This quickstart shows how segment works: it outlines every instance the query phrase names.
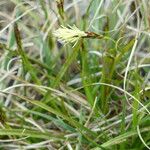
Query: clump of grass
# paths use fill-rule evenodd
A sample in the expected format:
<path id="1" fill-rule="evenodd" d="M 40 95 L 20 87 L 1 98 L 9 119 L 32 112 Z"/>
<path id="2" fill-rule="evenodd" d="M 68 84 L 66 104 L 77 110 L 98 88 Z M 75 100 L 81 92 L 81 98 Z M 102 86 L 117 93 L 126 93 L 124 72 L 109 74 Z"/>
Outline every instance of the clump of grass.
<path id="1" fill-rule="evenodd" d="M 149 30 L 150 26 L 149 15 L 149 1 L 119 1 L 90 0 L 68 1 L 70 0 L 36 1 L 22 1 L 14 0 L 9 2 L 1 0 L 0 5 L 0 97 L 1 101 L 0 110 L 0 149 L 61 149 L 78 150 L 82 149 L 103 150 L 150 149 L 150 125 L 149 121 L 150 117 L 149 72 L 150 64 L 149 45 Z"/>

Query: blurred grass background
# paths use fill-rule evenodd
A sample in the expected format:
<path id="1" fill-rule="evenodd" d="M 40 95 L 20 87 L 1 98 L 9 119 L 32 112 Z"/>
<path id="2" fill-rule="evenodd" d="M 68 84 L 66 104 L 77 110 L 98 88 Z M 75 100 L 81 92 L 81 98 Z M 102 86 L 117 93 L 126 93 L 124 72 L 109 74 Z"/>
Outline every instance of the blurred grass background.
<path id="1" fill-rule="evenodd" d="M 96 150 L 143 150 L 150 149 L 150 13 L 149 9 L 150 5 L 150 0 L 47 0 L 0 0 L 0 149 L 5 150 L 36 149 L 43 150 L 47 149 L 54 150 L 60 149 L 77 150 L 87 150 L 91 149 Z M 99 39 L 95 38 L 84 38 L 75 45 L 70 43 L 66 44 L 52 34 L 62 25 L 65 27 L 76 25 L 78 28 L 86 33 L 102 35 L 104 38 Z"/>

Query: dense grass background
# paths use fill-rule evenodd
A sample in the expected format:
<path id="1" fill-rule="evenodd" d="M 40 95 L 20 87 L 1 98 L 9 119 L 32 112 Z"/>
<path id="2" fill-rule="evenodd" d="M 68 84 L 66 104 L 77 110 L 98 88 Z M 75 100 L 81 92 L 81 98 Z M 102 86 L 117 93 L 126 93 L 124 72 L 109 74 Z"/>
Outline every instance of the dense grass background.
<path id="1" fill-rule="evenodd" d="M 36 149 L 43 150 L 47 149 L 54 150 L 60 149 L 77 150 L 143 150 L 150 149 L 150 46 L 150 0 L 144 0 L 56 0 L 0 0 L 0 149 L 5 150 Z M 103 38 L 94 37 L 82 38 L 75 43 L 64 43 L 52 33 L 62 26 L 69 28 L 75 25 L 82 31 L 91 35 L 98 35 Z"/>

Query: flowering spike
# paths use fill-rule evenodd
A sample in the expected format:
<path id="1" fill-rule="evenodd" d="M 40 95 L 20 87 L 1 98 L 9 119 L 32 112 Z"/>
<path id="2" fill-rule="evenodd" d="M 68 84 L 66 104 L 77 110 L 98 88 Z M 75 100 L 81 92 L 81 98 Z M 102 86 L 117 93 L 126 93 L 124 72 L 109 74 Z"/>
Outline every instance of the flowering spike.
<path id="1" fill-rule="evenodd" d="M 85 32 L 80 30 L 74 25 L 75 26 L 71 26 L 67 25 L 69 26 L 67 27 L 62 26 L 53 33 L 53 35 L 59 39 L 63 42 L 66 43 L 76 43 L 82 38 L 86 37 L 87 36 L 87 32 L 86 34 Z"/>

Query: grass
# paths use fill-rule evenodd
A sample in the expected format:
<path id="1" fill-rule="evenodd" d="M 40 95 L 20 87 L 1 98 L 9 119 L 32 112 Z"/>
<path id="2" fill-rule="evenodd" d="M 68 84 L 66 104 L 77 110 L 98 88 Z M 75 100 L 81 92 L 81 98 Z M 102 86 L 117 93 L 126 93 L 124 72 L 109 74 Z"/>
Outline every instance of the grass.
<path id="1" fill-rule="evenodd" d="M 1 0 L 0 3 L 0 150 L 7 149 L 22 150 L 33 149 L 42 150 L 49 149 L 56 150 L 58 149 L 79 150 L 143 150 L 150 149 L 150 71 L 150 15 L 149 10 L 150 4 L 149 0 L 130 0 L 126 1 L 120 0 L 59 0 L 40 0 L 36 1 L 24 0 Z"/>

